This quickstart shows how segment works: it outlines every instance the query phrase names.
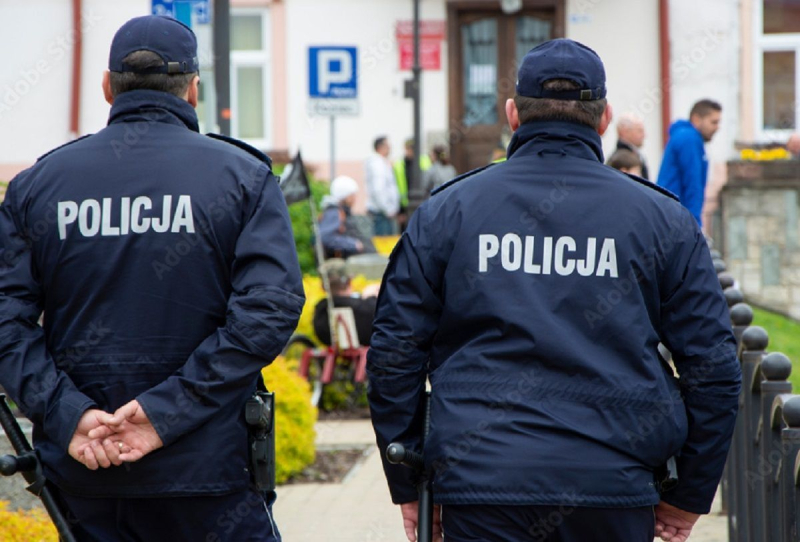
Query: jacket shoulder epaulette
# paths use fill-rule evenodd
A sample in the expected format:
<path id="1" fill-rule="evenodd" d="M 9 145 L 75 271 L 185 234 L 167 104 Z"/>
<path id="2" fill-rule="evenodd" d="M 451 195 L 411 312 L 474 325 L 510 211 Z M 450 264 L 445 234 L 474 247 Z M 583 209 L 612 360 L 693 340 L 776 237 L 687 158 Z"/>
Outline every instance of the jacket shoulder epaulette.
<path id="1" fill-rule="evenodd" d="M 463 180 L 492 167 L 498 164 L 495 163 L 490 163 L 485 166 L 475 169 L 454 178 L 450 180 L 438 187 L 431 191 L 432 196 L 438 193 Z"/>
<path id="2" fill-rule="evenodd" d="M 207 136 L 233 145 L 243 150 L 258 159 L 259 161 L 266 162 L 271 169 L 272 167 L 272 161 L 270 157 L 263 152 L 248 144 L 240 140 L 224 135 L 213 133 L 206 133 Z"/>
<path id="3" fill-rule="evenodd" d="M 95 134 L 88 134 L 83 136 L 82 136 L 54 148 L 42 155 L 37 158 L 37 162 L 47 157 L 53 153 L 61 149 L 91 136 Z"/>
<path id="4" fill-rule="evenodd" d="M 652 182 L 638 176 L 628 173 L 622 172 L 626 175 L 631 179 L 640 184 L 646 186 L 651 189 L 655 190 L 668 197 L 678 202 L 680 202 L 679 198 L 674 194 L 668 190 Z"/>

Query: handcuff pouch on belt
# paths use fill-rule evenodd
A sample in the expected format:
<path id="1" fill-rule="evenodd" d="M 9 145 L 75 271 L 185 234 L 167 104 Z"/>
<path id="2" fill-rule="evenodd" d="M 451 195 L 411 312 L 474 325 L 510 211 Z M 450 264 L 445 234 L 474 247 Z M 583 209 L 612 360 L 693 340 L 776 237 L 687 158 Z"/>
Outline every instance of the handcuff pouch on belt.
<path id="1" fill-rule="evenodd" d="M 251 398 L 247 400 L 245 407 L 245 420 L 248 428 L 249 444 L 249 457 L 251 478 L 258 491 L 269 492 L 274 491 L 275 487 L 275 402 L 274 392 L 256 391 Z"/>

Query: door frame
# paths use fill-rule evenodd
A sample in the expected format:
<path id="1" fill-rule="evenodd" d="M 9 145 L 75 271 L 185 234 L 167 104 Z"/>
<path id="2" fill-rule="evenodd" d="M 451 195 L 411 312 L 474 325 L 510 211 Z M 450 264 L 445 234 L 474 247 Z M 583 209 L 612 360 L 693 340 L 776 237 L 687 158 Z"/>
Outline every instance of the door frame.
<path id="1" fill-rule="evenodd" d="M 464 104 L 464 91 L 462 83 L 463 71 L 461 56 L 461 44 L 459 24 L 464 13 L 502 13 L 499 0 L 447 0 L 448 79 L 448 111 L 449 142 L 451 149 L 451 154 L 455 160 L 458 154 L 453 147 L 460 144 L 464 136 L 464 128 L 461 124 Z M 546 10 L 554 12 L 553 23 L 553 38 L 565 37 L 566 19 L 565 0 L 523 0 L 522 10 Z M 498 74 L 510 67 L 510 61 L 505 61 L 501 59 L 498 65 Z M 504 28 L 499 29 L 499 40 L 512 40 L 511 32 L 501 32 Z M 505 118 L 505 111 L 499 111 L 499 118 Z"/>

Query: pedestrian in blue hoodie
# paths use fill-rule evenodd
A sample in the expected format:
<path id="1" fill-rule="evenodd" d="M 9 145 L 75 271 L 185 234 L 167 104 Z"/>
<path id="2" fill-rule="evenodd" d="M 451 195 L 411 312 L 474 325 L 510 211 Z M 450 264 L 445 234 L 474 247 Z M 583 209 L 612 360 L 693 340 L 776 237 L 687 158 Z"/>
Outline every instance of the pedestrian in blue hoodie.
<path id="1" fill-rule="evenodd" d="M 683 205 L 688 209 L 702 227 L 701 213 L 703 206 L 708 170 L 708 161 L 705 151 L 704 144 L 712 139 L 719 127 L 722 109 L 720 103 L 704 98 L 693 105 L 689 120 L 677 120 L 670 128 L 670 138 L 665 150 L 658 178 L 657 184 L 675 194 Z"/>

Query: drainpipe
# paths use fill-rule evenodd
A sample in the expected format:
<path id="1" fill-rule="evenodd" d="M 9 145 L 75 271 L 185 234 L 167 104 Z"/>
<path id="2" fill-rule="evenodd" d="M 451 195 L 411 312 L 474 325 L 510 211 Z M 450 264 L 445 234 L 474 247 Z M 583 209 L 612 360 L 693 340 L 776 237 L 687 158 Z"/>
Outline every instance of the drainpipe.
<path id="1" fill-rule="evenodd" d="M 79 134 L 79 126 L 82 62 L 82 29 L 81 22 L 82 0 L 72 0 L 72 16 L 74 41 L 73 50 L 73 62 L 71 96 L 70 117 L 69 129 L 71 138 L 77 138 Z"/>
<path id="2" fill-rule="evenodd" d="M 664 147 L 667 143 L 671 118 L 671 74 L 670 70 L 671 60 L 669 19 L 669 0 L 659 0 L 659 37 L 660 59 L 661 107 L 662 141 Z"/>

